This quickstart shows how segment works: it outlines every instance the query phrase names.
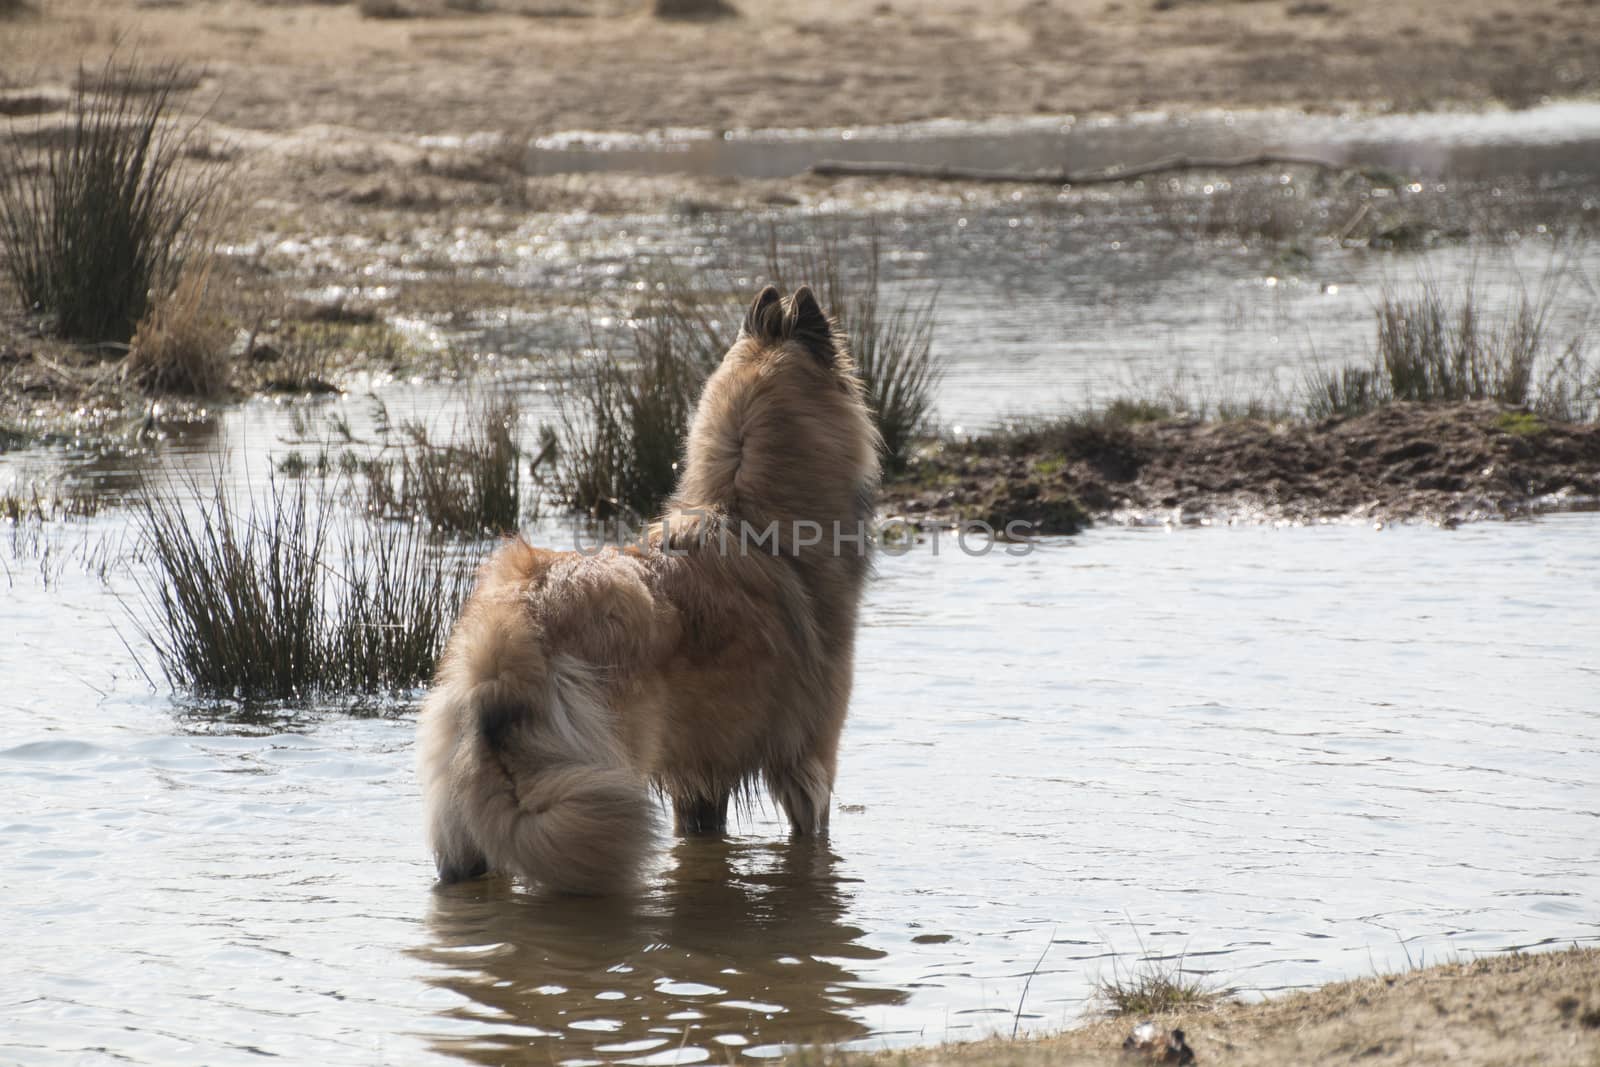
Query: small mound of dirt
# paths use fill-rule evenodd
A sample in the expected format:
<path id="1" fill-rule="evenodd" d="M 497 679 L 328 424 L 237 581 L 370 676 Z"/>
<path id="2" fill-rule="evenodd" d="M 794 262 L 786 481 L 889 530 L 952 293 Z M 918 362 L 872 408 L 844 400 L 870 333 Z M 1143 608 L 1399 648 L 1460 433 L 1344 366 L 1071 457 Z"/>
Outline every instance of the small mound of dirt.
<path id="1" fill-rule="evenodd" d="M 47 87 L 36 87 L 19 89 L 0 89 L 0 115 L 11 117 L 37 116 L 67 110 L 71 103 L 71 95 L 64 90 Z M 6 17 L 3 11 L 7 0 L 0 0 L 0 18 Z"/>
<path id="2" fill-rule="evenodd" d="M 738 16 L 738 10 L 725 0 L 653 0 L 651 12 L 655 17 L 665 19 L 692 20 L 716 19 Z"/>
<path id="3" fill-rule="evenodd" d="M 920 519 L 942 522 L 982 519 L 999 528 L 1010 518 L 1032 522 L 1038 532 L 1074 533 L 1087 516 L 1132 523 L 1248 521 L 1423 520 L 1445 524 L 1579 506 L 1600 500 L 1600 426 L 1550 423 L 1529 412 L 1490 403 L 1435 405 L 1396 403 L 1366 415 L 1309 422 L 1167 420 L 1133 424 L 1070 422 L 1023 434 L 950 444 L 916 461 L 885 489 L 888 506 Z"/>

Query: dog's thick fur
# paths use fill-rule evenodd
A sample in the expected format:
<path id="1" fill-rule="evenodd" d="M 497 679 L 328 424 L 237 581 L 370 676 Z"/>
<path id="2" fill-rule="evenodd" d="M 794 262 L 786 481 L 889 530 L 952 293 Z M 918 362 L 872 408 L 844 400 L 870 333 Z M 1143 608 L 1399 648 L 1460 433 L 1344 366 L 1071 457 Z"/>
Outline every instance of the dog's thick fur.
<path id="1" fill-rule="evenodd" d="M 645 547 L 610 549 L 596 555 L 545 550 L 512 539 L 487 562 L 449 642 L 419 722 L 419 766 L 440 879 L 450 882 L 494 870 L 573 893 L 608 893 L 633 884 L 652 837 L 652 785 L 670 798 L 679 833 L 722 832 L 730 798 L 764 782 L 801 836 L 826 832 L 839 738 L 850 697 L 858 606 L 869 569 L 866 543 L 834 539 L 859 533 L 872 514 L 880 444 L 845 344 L 806 287 L 784 302 L 770 286 L 752 303 L 739 338 L 707 381 L 690 429 L 680 483 Z"/>

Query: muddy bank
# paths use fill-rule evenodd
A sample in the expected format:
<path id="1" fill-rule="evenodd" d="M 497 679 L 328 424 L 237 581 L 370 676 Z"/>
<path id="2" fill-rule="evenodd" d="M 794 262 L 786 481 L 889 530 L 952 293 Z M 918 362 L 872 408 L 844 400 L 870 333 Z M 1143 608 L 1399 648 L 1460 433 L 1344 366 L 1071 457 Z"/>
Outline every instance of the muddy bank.
<path id="1" fill-rule="evenodd" d="M 209 353 L 220 386 L 205 396 L 150 384 L 131 372 L 125 344 L 76 344 L 51 336 L 47 322 L 4 308 L 9 295 L 0 290 L 0 453 L 40 442 L 70 443 L 83 448 L 116 447 L 156 439 L 179 426 L 213 421 L 225 405 L 259 396 L 312 397 L 339 393 L 342 383 L 359 374 L 381 378 L 421 372 L 440 380 L 462 372 L 439 353 L 419 353 L 374 311 L 341 305 L 311 305 L 271 293 L 277 315 L 270 319 L 228 305 L 221 336 L 224 346 Z"/>
<path id="2" fill-rule="evenodd" d="M 1452 963 L 1398 975 L 1359 979 L 1256 1004 L 1227 1004 L 1213 1010 L 1160 1018 L 1162 1027 L 1182 1029 L 1199 1065 L 1364 1064 L 1449 1064 L 1455 1067 L 1482 1065 L 1592 1065 L 1600 1055 L 1600 950 L 1574 948 L 1563 951 L 1483 957 L 1469 963 Z M 1110 1020 L 1039 1041 L 992 1041 L 892 1055 L 895 1063 L 971 1067 L 1163 1062 L 1124 1054 L 1120 1046 L 1135 1020 Z M 882 1063 L 887 1055 L 846 1062 Z M 800 1056 L 796 1062 L 815 1062 L 815 1056 Z"/>
<path id="3" fill-rule="evenodd" d="M 1094 521 L 1149 523 L 1376 521 L 1421 520 L 1445 524 L 1592 504 L 1600 494 L 1600 426 L 1552 424 L 1535 415 L 1491 403 L 1436 405 L 1397 403 L 1362 416 L 1307 422 L 1244 419 L 1210 422 L 1170 418 L 1139 419 L 1139 413 L 1073 417 L 1047 426 L 942 444 L 921 454 L 885 490 L 884 509 L 933 523 L 979 518 L 999 528 L 1014 518 L 1033 523 L 1041 532 L 1070 533 Z"/>

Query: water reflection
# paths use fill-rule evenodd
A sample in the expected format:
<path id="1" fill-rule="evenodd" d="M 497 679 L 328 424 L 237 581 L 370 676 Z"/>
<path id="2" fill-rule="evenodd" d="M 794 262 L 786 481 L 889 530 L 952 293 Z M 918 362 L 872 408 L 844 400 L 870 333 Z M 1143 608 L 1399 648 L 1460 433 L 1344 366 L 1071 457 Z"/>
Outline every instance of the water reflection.
<path id="1" fill-rule="evenodd" d="M 415 953 L 442 970 L 431 982 L 466 998 L 445 1011 L 446 1025 L 471 1036 L 435 1035 L 433 1047 L 476 1063 L 549 1062 L 596 1058 L 678 1063 L 727 1058 L 735 1048 L 757 1056 L 776 1051 L 777 1044 L 814 1039 L 844 1040 L 869 1034 L 862 1008 L 904 1003 L 906 992 L 864 984 L 851 965 L 886 955 L 862 943 L 865 931 L 846 920 L 852 879 L 841 874 L 839 857 L 824 843 L 693 839 L 672 847 L 667 869 L 644 896 L 632 902 L 578 900 L 525 893 L 498 879 L 437 890 L 427 922 L 433 942 Z"/>

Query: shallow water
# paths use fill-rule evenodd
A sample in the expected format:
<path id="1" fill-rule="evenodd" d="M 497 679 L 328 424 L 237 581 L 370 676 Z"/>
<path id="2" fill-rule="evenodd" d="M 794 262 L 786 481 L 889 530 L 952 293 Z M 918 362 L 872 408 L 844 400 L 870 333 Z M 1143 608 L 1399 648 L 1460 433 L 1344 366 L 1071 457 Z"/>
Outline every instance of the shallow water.
<path id="1" fill-rule="evenodd" d="M 1194 113 L 1143 113 L 1126 118 L 1074 116 L 982 121 L 947 120 L 860 129 L 675 130 L 643 135 L 571 133 L 539 139 L 526 154 L 525 169 L 534 174 L 622 171 L 769 178 L 799 175 L 822 161 L 877 162 L 1027 172 L 1082 172 L 1117 166 L 1132 166 L 1178 155 L 1220 158 L 1260 154 L 1311 156 L 1338 165 L 1382 166 L 1427 177 L 1448 176 L 1464 179 L 1594 174 L 1600 169 L 1600 104 L 1565 100 L 1524 110 L 1380 115 L 1310 115 L 1294 111 L 1202 111 Z"/>
<path id="2" fill-rule="evenodd" d="M 4 878 L 0 906 L 9 919 L 0 1059 L 37 1063 L 116 1057 L 151 1063 L 237 1062 L 264 1052 L 306 1062 L 698 1061 L 773 1054 L 783 1043 L 820 1038 L 877 1047 L 1011 1031 L 1025 978 L 1043 955 L 1020 1015 L 1023 1030 L 1062 1027 L 1086 1009 L 1096 980 L 1132 966 L 1142 946 L 1253 995 L 1450 956 L 1600 939 L 1600 858 L 1591 846 L 1600 816 L 1600 615 L 1600 515 L 1464 528 L 1106 530 L 1019 556 L 965 556 L 948 541 L 884 560 L 865 612 L 856 689 L 829 843 L 791 846 L 768 809 L 747 812 L 727 842 L 665 842 L 645 895 L 628 904 L 549 900 L 491 881 L 436 891 L 419 829 L 409 706 L 375 718 L 304 706 L 241 717 L 151 692 L 122 639 L 146 657 L 115 595 L 78 564 L 73 547 L 125 529 L 117 511 L 54 534 L 65 555 L 47 588 L 29 554 L 0 546 L 7 637 L 0 641 Z M 538 535 L 559 546 L 570 533 L 549 524 Z"/>
<path id="3" fill-rule="evenodd" d="M 533 306 L 463 308 L 448 321 L 408 323 L 420 342 L 490 359 L 525 358 L 546 369 L 589 337 L 581 307 L 593 302 L 625 316 L 663 276 L 746 298 L 766 279 L 769 243 L 811 251 L 831 237 L 846 275 L 860 276 L 875 238 L 881 246 L 884 305 L 935 300 L 933 348 L 947 369 L 936 412 L 946 426 L 970 431 L 1006 416 L 1038 414 L 1130 394 L 1175 397 L 1192 404 L 1253 401 L 1297 408 L 1309 373 L 1372 359 L 1375 308 L 1386 293 L 1407 294 L 1425 277 L 1454 299 L 1472 285 L 1491 317 L 1527 294 L 1553 293 L 1552 348 L 1593 324 L 1600 293 L 1600 244 L 1553 240 L 1593 226 L 1600 191 L 1600 104 L 1565 101 L 1520 111 L 1338 116 L 1269 111 L 924 123 L 868 129 L 716 131 L 679 130 L 644 136 L 571 133 L 541 140 L 528 151 L 527 170 L 533 174 L 607 171 L 723 178 L 788 176 L 829 158 L 1030 170 L 1143 162 L 1180 153 L 1221 156 L 1270 151 L 1386 168 L 1404 179 L 1353 198 L 1345 176 L 1300 172 L 1167 176 L 1058 194 L 1048 187 L 978 195 L 947 185 L 869 186 L 811 206 L 729 211 L 714 182 L 661 214 L 531 214 L 480 229 L 451 216 L 388 234 L 292 235 L 252 246 L 313 297 L 388 300 L 402 287 L 489 282 Z M 1414 229 L 1397 251 L 1347 247 L 1326 236 L 1369 216 Z M 1461 240 L 1466 233 L 1493 234 L 1493 244 Z M 1284 199 L 1283 220 L 1270 218 L 1275 196 Z M 366 293 L 345 289 L 352 277 L 365 278 Z"/>
<path id="4" fill-rule="evenodd" d="M 538 217 L 509 237 L 481 238 L 465 275 L 492 279 L 518 292 L 597 301 L 626 315 L 663 275 L 698 278 L 711 290 L 738 293 L 721 317 L 731 332 L 742 313 L 742 302 L 764 280 L 771 236 L 788 248 L 814 248 L 823 237 L 833 238 L 849 273 L 864 271 L 875 239 L 882 249 L 883 307 L 934 302 L 933 351 L 945 370 L 935 414 L 947 428 L 973 431 L 1005 417 L 1049 413 L 1124 396 L 1175 396 L 1184 403 L 1261 400 L 1274 407 L 1298 409 L 1308 374 L 1374 358 L 1374 311 L 1386 294 L 1412 295 L 1426 278 L 1453 302 L 1470 288 L 1495 323 L 1524 295 L 1549 302 L 1551 351 L 1594 325 L 1600 301 L 1600 243 L 1561 244 L 1531 230 L 1525 239 L 1494 247 L 1458 243 L 1422 252 L 1378 252 L 1313 244 L 1298 252 L 1226 238 L 1195 239 L 1139 203 L 1111 199 L 1101 204 L 1041 202 L 919 205 L 884 213 L 854 210 L 822 217 L 720 213 L 638 217 Z M 484 307 L 445 328 L 428 328 L 465 353 L 502 362 L 528 361 L 532 372 L 553 378 L 589 336 L 584 314 L 568 307 L 527 312 Z M 378 247 L 355 254 L 380 278 L 400 268 L 401 249 Z"/>

